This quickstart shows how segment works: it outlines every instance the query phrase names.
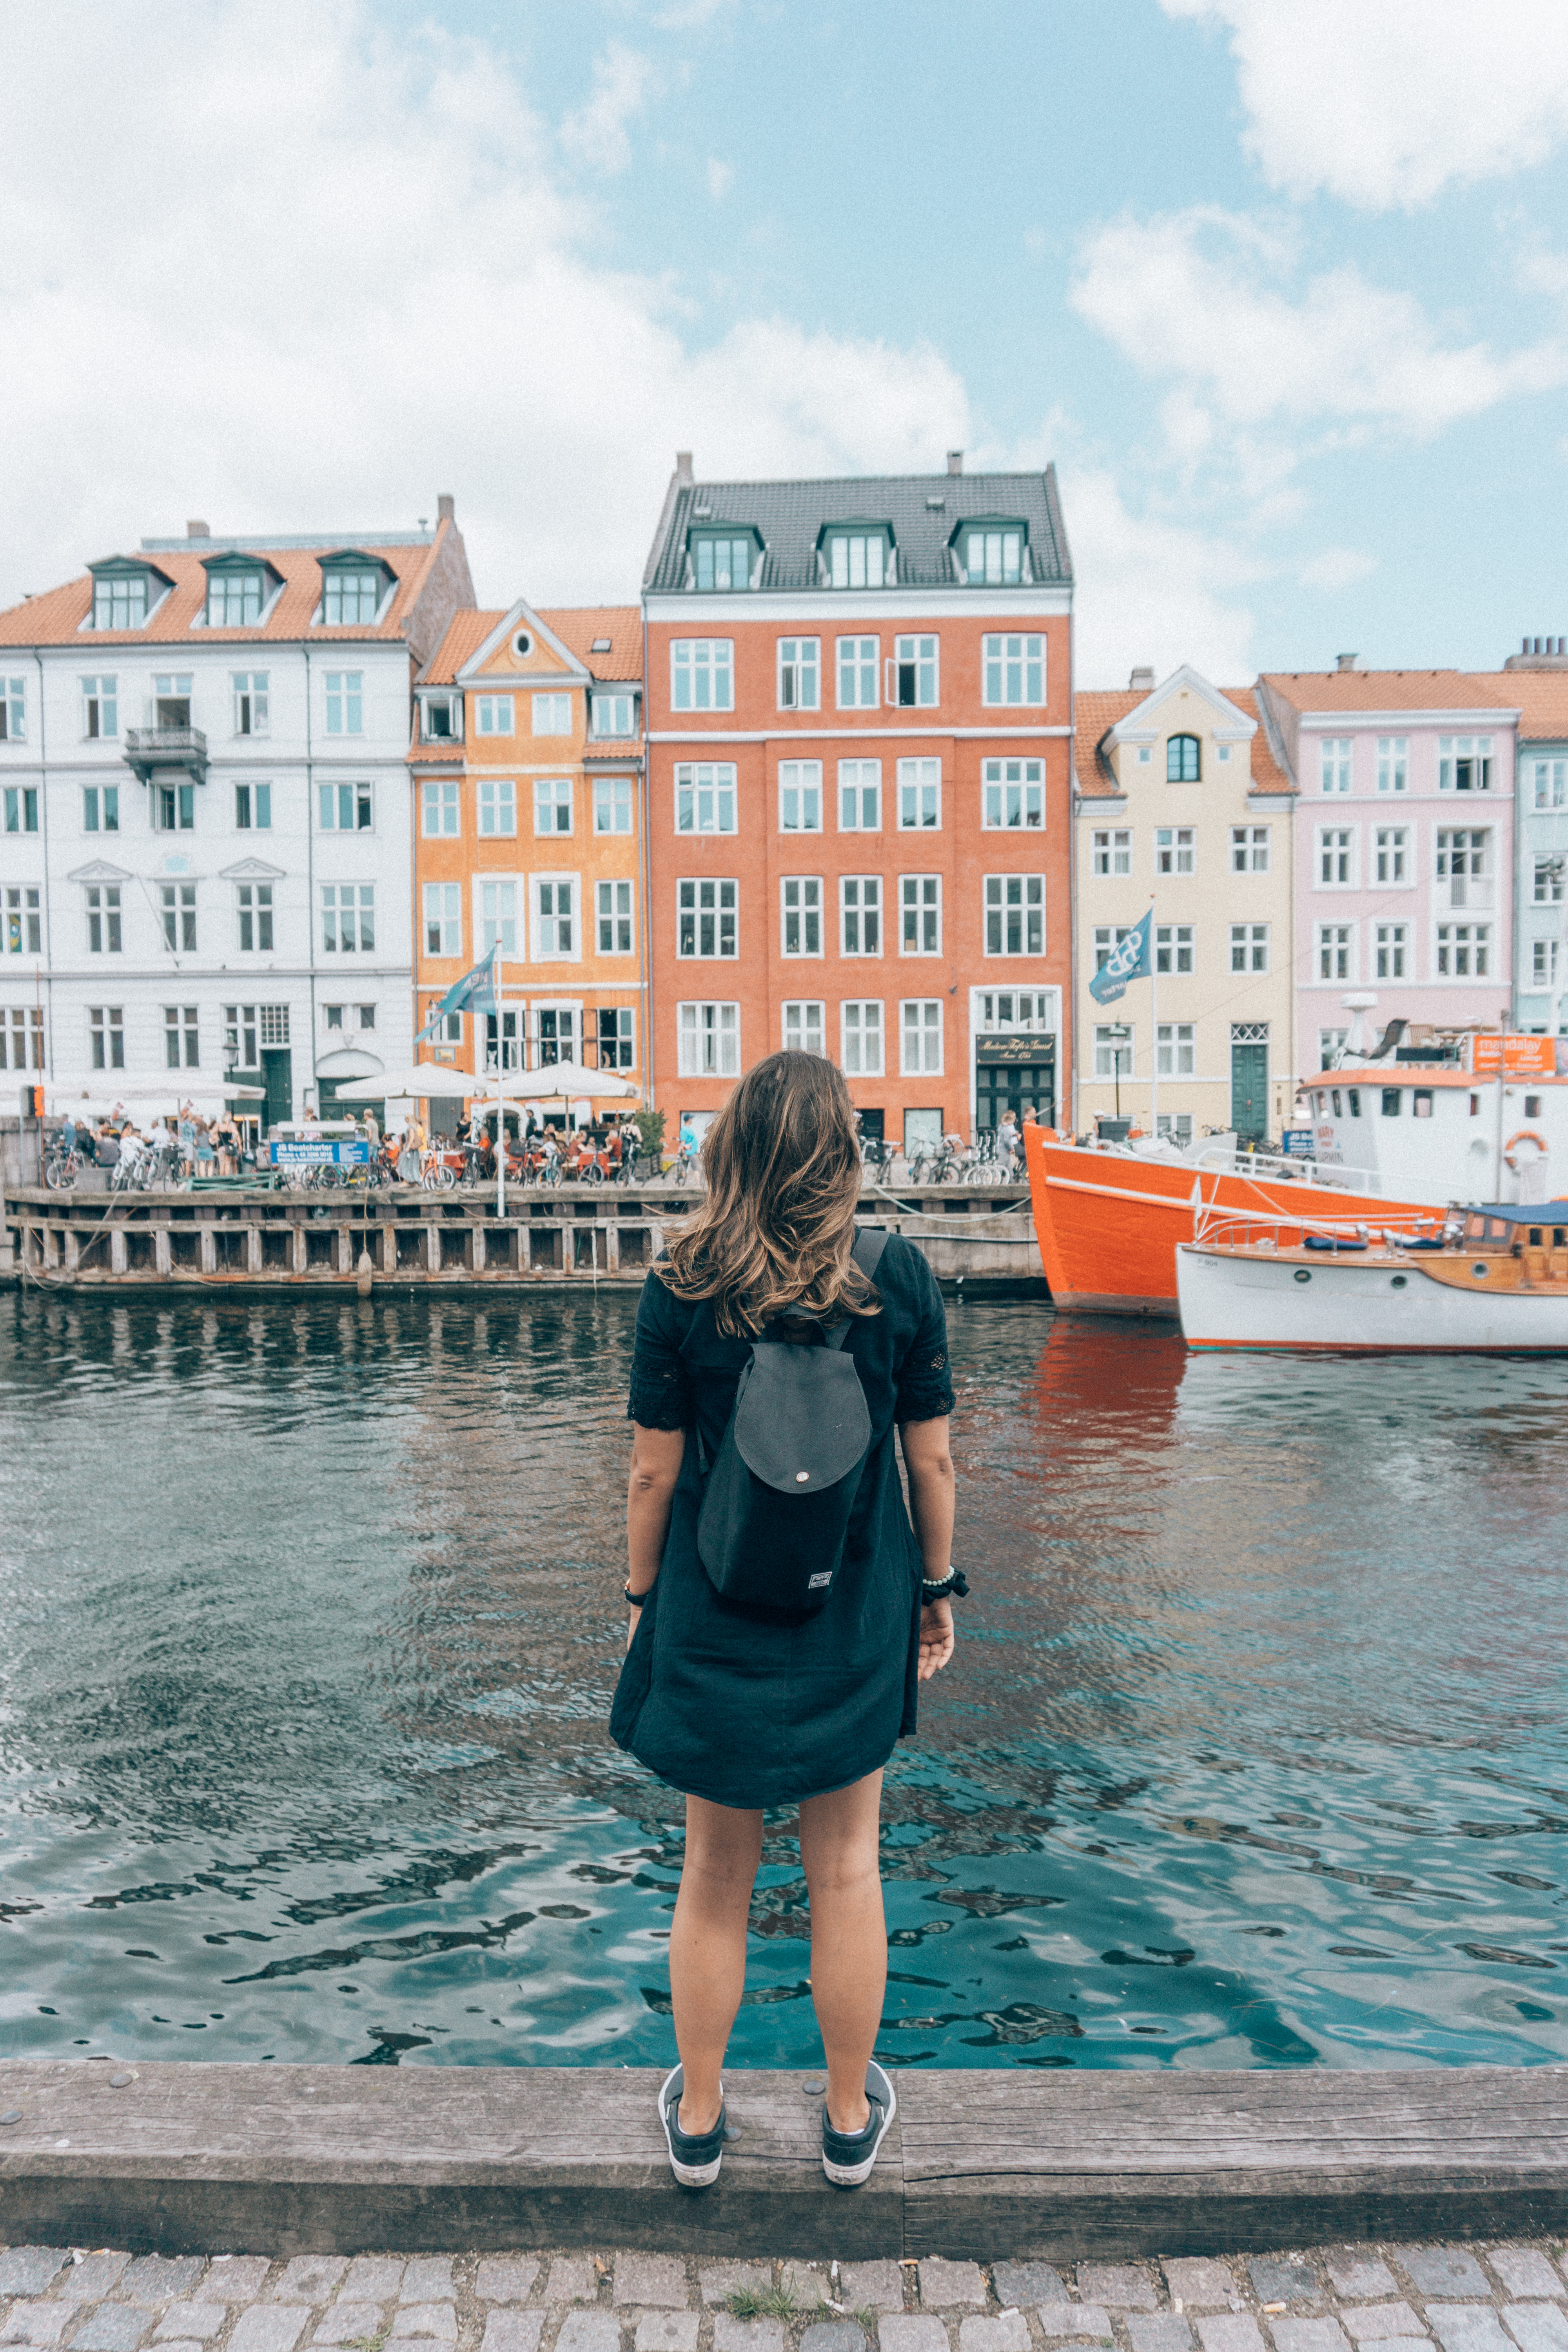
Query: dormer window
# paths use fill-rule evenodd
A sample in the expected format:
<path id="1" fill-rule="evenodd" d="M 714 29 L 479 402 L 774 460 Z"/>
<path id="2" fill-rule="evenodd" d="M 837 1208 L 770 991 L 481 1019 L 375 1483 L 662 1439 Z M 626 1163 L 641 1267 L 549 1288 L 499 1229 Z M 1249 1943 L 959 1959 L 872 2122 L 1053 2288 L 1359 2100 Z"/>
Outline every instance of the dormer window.
<path id="1" fill-rule="evenodd" d="M 890 536 L 885 526 L 835 528 L 824 533 L 819 548 L 827 584 L 836 589 L 879 588 L 890 583 L 893 572 L 893 552 Z"/>
<path id="2" fill-rule="evenodd" d="M 373 558 L 347 551 L 322 561 L 323 587 L 321 622 L 325 626 L 364 625 L 374 624 L 391 576 L 384 566 Z"/>
<path id="3" fill-rule="evenodd" d="M 122 560 L 90 566 L 94 583 L 91 627 L 97 631 L 127 631 L 142 629 L 169 583 L 166 578 L 148 566 Z"/>
<path id="4" fill-rule="evenodd" d="M 1026 530 L 1022 523 L 1000 520 L 965 526 L 959 536 L 961 559 L 969 585 L 1019 585 L 1028 578 Z"/>
<path id="5" fill-rule="evenodd" d="M 210 628 L 254 627 L 258 625 L 264 610 L 278 583 L 278 575 L 251 559 L 232 555 L 207 562 L 208 588 L 205 624 Z"/>
<path id="6" fill-rule="evenodd" d="M 693 532 L 689 541 L 691 584 L 697 593 L 731 593 L 749 590 L 758 551 L 752 533 L 720 530 Z"/>
<path id="7" fill-rule="evenodd" d="M 455 697 L 447 694 L 434 694 L 424 697 L 422 734 L 426 741 L 456 740 L 459 735 Z"/>

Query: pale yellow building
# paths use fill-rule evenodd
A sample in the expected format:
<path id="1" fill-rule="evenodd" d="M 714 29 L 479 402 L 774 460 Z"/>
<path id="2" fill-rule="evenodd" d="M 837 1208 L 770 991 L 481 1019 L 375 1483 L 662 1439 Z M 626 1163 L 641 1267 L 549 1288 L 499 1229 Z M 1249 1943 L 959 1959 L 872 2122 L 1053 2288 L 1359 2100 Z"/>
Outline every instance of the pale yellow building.
<path id="1" fill-rule="evenodd" d="M 1272 755 L 1251 689 L 1218 689 L 1185 665 L 1157 687 L 1152 670 L 1134 671 L 1127 692 L 1078 694 L 1075 709 L 1075 1133 L 1120 1109 L 1141 1129 L 1195 1141 L 1206 1131 L 1278 1142 L 1291 1111 L 1292 790 Z M 1131 982 L 1118 1003 L 1101 1006 L 1089 986 L 1116 943 L 1152 908 L 1155 975 Z"/>

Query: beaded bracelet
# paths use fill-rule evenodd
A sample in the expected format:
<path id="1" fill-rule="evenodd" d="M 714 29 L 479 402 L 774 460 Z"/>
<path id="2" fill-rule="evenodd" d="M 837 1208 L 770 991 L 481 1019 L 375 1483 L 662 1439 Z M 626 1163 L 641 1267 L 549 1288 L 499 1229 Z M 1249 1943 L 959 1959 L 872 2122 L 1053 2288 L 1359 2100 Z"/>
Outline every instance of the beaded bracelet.
<path id="1" fill-rule="evenodd" d="M 921 1580 L 922 1606 L 949 1597 L 959 1598 L 966 1597 L 969 1590 L 966 1577 L 961 1570 L 951 1569 L 946 1578 L 939 1581 Z"/>

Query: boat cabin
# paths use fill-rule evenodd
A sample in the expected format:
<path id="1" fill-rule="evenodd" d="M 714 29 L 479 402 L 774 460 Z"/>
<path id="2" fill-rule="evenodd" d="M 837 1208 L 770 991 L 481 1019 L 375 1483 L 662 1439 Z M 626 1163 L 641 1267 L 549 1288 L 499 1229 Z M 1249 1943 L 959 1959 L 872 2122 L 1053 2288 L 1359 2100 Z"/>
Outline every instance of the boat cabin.
<path id="1" fill-rule="evenodd" d="M 1317 1163 L 1356 1171 L 1368 1179 L 1367 1190 L 1384 1198 L 1435 1202 L 1505 1202 L 1513 1206 L 1543 1200 L 1568 1174 L 1568 1076 L 1496 1079 L 1453 1067 L 1364 1062 L 1322 1072 L 1301 1087 L 1298 1097 L 1311 1125 Z"/>

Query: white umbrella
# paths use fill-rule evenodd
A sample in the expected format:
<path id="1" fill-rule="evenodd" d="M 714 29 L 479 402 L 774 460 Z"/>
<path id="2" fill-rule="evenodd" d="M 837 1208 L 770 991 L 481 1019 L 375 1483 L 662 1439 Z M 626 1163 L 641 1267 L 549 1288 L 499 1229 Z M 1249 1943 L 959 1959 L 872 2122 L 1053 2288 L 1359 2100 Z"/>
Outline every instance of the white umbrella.
<path id="1" fill-rule="evenodd" d="M 395 1097 L 450 1100 L 466 1098 L 486 1093 L 486 1082 L 450 1066 L 432 1063 L 398 1068 L 337 1085 L 335 1100 L 363 1102 Z"/>
<path id="2" fill-rule="evenodd" d="M 188 1101 L 197 1108 L 220 1108 L 225 1102 L 244 1099 L 266 1100 L 265 1088 L 235 1084 L 180 1083 L 185 1074 L 170 1072 L 168 1080 L 127 1079 L 122 1073 L 105 1072 L 47 1082 L 47 1094 L 51 1107 L 61 1110 L 84 1105 L 110 1107 L 117 1103 L 179 1106 Z"/>
<path id="3" fill-rule="evenodd" d="M 605 1099 L 634 1097 L 640 1091 L 635 1084 L 603 1071 L 589 1070 L 574 1062 L 564 1061 L 525 1074 L 530 1099 Z"/>

